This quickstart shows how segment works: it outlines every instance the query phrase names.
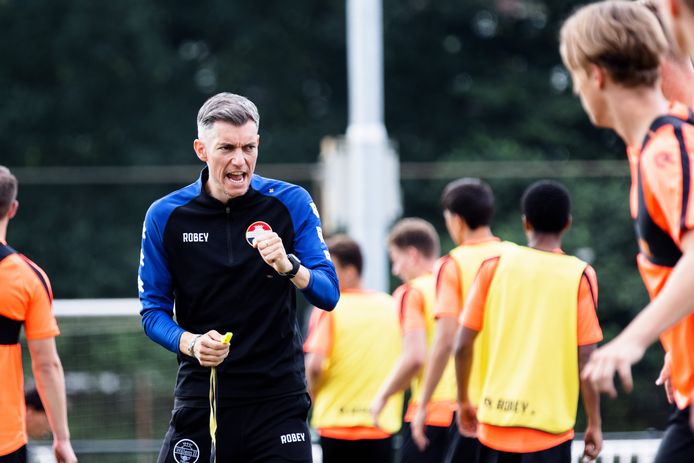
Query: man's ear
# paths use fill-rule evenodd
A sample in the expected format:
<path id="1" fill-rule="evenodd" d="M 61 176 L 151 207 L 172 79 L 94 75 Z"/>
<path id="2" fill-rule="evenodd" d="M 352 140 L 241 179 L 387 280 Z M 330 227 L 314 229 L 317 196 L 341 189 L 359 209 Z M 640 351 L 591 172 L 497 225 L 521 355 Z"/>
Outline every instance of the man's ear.
<path id="1" fill-rule="evenodd" d="M 15 199 L 10 205 L 7 215 L 8 219 L 10 219 L 14 218 L 16 214 L 19 207 L 19 202 Z"/>
<path id="2" fill-rule="evenodd" d="M 571 228 L 572 224 L 572 217 L 573 216 L 569 215 L 567 222 L 565 226 L 562 231 L 562 233 L 564 233 L 568 231 Z"/>
<path id="3" fill-rule="evenodd" d="M 522 218 L 522 222 L 523 228 L 525 232 L 531 232 L 533 229 L 532 225 L 528 222 L 527 218 L 523 213 Z"/>
<path id="4" fill-rule="evenodd" d="M 194 150 L 198 158 L 203 162 L 207 162 L 208 158 L 206 151 L 206 149 L 204 143 L 199 139 L 195 139 L 193 144 Z"/>
<path id="5" fill-rule="evenodd" d="M 457 214 L 453 214 L 453 220 L 455 225 L 460 232 L 462 232 L 467 229 L 469 229 L 467 223 L 463 217 Z"/>
<path id="6" fill-rule="evenodd" d="M 589 78 L 596 84 L 598 88 L 602 90 L 604 88 L 606 81 L 606 72 L 604 68 L 595 64 L 591 63 L 589 73 Z"/>
<path id="7" fill-rule="evenodd" d="M 417 261 L 420 255 L 420 251 L 416 248 L 413 246 L 409 246 L 407 249 L 407 253 L 411 260 L 413 261 Z"/>

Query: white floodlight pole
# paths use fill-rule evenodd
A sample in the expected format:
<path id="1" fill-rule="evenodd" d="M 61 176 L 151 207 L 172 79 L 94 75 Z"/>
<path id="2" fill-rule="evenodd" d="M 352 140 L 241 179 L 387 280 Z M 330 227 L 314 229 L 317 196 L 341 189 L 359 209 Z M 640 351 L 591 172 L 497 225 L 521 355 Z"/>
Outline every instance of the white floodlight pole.
<path id="1" fill-rule="evenodd" d="M 382 4 L 382 0 L 347 0 L 348 68 L 349 96 L 349 120 L 346 136 L 348 154 L 349 190 L 347 232 L 360 243 L 365 256 L 364 283 L 369 289 L 388 290 L 388 266 L 386 245 L 387 229 L 390 219 L 389 212 L 394 207 L 384 202 L 394 197 L 384 190 L 392 186 L 384 177 L 387 167 L 388 139 L 384 121 Z"/>

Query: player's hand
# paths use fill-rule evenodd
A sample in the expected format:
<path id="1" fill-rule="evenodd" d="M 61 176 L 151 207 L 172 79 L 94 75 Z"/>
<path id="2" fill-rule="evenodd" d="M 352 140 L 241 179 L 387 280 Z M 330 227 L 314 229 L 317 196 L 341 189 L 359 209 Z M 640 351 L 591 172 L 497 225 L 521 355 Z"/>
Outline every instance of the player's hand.
<path id="1" fill-rule="evenodd" d="M 66 440 L 54 440 L 53 445 L 53 450 L 57 463 L 77 463 L 78 461 L 70 442 L 71 441 L 64 439 Z"/>
<path id="2" fill-rule="evenodd" d="M 372 403 L 370 407 L 370 413 L 375 427 L 380 428 L 379 421 L 379 417 L 385 406 L 387 400 L 383 396 L 379 394 Z"/>
<path id="3" fill-rule="evenodd" d="M 459 403 L 458 405 L 457 418 L 456 416 L 459 433 L 466 437 L 477 438 L 477 410 L 471 403 L 467 402 L 465 403 Z"/>
<path id="4" fill-rule="evenodd" d="M 288 258 L 281 238 L 274 232 L 268 232 L 260 235 L 256 238 L 252 246 L 257 249 L 262 259 L 278 273 L 286 273 L 292 269 L 292 265 Z"/>
<path id="5" fill-rule="evenodd" d="M 429 441 L 426 435 L 425 423 L 426 419 L 427 411 L 425 406 L 418 405 L 415 412 L 412 422 L 410 422 L 412 438 L 419 450 L 424 451 L 429 444 Z"/>
<path id="6" fill-rule="evenodd" d="M 657 385 L 662 385 L 664 388 L 668 402 L 672 404 L 674 400 L 674 390 L 671 381 L 671 366 L 670 353 L 666 353 L 664 357 L 664 363 L 659 375 L 655 383 Z"/>
<path id="7" fill-rule="evenodd" d="M 584 449 L 582 461 L 594 461 L 598 456 L 602 448 L 602 432 L 600 427 L 592 426 L 588 426 L 585 432 L 584 439 Z"/>
<path id="8" fill-rule="evenodd" d="M 580 377 L 591 382 L 598 391 L 607 393 L 611 397 L 617 397 L 617 392 L 613 381 L 616 372 L 619 376 L 625 391 L 630 392 L 633 388 L 633 381 L 631 373 L 631 366 L 642 358 L 645 351 L 645 347 L 626 338 L 618 337 L 593 352 L 588 362 L 583 369 Z"/>
<path id="9" fill-rule="evenodd" d="M 222 342 L 223 336 L 215 330 L 211 330 L 201 336 L 194 345 L 194 353 L 201 366 L 210 367 L 215 367 L 223 362 L 223 360 L 229 355 L 229 344 L 224 343 Z"/>

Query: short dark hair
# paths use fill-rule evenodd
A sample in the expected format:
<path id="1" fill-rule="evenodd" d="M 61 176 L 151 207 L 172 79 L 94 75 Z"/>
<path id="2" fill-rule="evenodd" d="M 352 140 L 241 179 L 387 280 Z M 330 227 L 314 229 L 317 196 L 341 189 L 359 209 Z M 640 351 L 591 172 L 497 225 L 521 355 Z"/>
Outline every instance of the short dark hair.
<path id="1" fill-rule="evenodd" d="M 12 174 L 8 168 L 4 166 L 0 166 L 0 218 L 3 218 L 8 212 L 12 203 L 16 199 L 18 184 L 16 177 Z"/>
<path id="2" fill-rule="evenodd" d="M 443 209 L 459 216 L 464 220 L 469 228 L 474 230 L 482 226 L 489 226 L 491 222 L 494 212 L 494 197 L 491 187 L 483 181 L 477 178 L 461 178 L 448 184 L 443 191 L 441 198 L 441 202 Z"/>
<path id="3" fill-rule="evenodd" d="M 434 258 L 439 256 L 439 239 L 435 229 L 429 222 L 419 218 L 406 218 L 397 222 L 392 228 L 388 237 L 388 245 L 403 249 L 411 247 L 417 249 L 425 258 Z"/>
<path id="4" fill-rule="evenodd" d="M 37 411 L 42 412 L 44 411 L 44 407 L 39 394 L 36 389 L 32 388 L 25 392 L 25 399 L 26 407 L 31 408 Z"/>
<path id="5" fill-rule="evenodd" d="M 343 234 L 339 234 L 333 236 L 327 240 L 327 246 L 332 257 L 342 266 L 354 266 L 360 276 L 362 274 L 363 266 L 363 256 L 359 244 L 354 240 L 348 236 Z"/>
<path id="6" fill-rule="evenodd" d="M 529 186 L 525 191 L 522 197 L 521 204 L 522 212 L 525 216 L 528 222 L 536 231 L 544 233 L 561 233 L 569 223 L 571 212 L 571 202 L 570 195 L 565 186 L 558 182 L 549 180 L 540 180 Z"/>

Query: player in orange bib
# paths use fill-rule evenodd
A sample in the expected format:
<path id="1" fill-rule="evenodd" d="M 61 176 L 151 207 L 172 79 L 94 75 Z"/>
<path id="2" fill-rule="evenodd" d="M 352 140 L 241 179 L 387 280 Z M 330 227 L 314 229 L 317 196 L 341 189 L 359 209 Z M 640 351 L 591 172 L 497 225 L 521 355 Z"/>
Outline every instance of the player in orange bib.
<path id="1" fill-rule="evenodd" d="M 657 462 L 689 462 L 694 452 L 694 435 L 689 428 L 690 404 L 694 395 L 694 290 L 691 278 L 694 271 L 694 214 L 690 201 L 692 193 L 691 183 L 694 148 L 694 127 L 690 110 L 684 104 L 665 100 L 660 88 L 660 63 L 668 48 L 667 40 L 654 15 L 639 3 L 610 1 L 592 4 L 580 9 L 566 21 L 561 32 L 561 52 L 564 62 L 571 73 L 575 90 L 594 125 L 614 129 L 627 145 L 632 170 L 631 207 L 639 244 L 638 267 L 652 300 L 620 335 L 594 354 L 584 373 L 602 390 L 615 396 L 614 373 L 618 372 L 627 391 L 632 388 L 631 365 L 641 359 L 646 348 L 660 336 L 671 361 L 670 378 L 678 410 L 672 417 L 656 458 Z"/>
<path id="2" fill-rule="evenodd" d="M 665 26 L 664 21 L 655 0 L 643 0 L 642 2 L 657 18 L 668 43 L 668 48 L 662 57 L 661 68 L 661 90 L 665 98 L 669 101 L 676 101 L 694 108 L 694 66 L 688 56 L 681 53 L 669 29 Z M 674 403 L 675 399 L 671 381 L 671 365 L 670 354 L 666 353 L 663 367 L 656 381 L 657 385 L 663 385 L 669 403 Z M 636 174 L 638 167 L 638 159 L 633 150 L 628 150 L 632 179 Z M 694 430 L 694 422 L 691 426 Z"/>
<path id="3" fill-rule="evenodd" d="M 597 297 L 597 278 L 590 265 L 561 251 L 561 237 L 571 224 L 569 193 L 562 184 L 541 180 L 528 187 L 522 198 L 523 222 L 529 246 L 518 246 L 481 264 L 460 318 L 461 326 L 456 337 L 456 370 L 458 382 L 458 421 L 461 434 L 478 437 L 482 445 L 480 462 L 567 463 L 571 462 L 571 446 L 580 388 L 588 421 L 585 437 L 585 456 L 594 459 L 600 452 L 602 441 L 599 397 L 588 382 L 579 381 L 579 371 L 603 336 L 596 315 Z M 474 354 L 481 354 L 482 388 L 477 406 L 470 399 L 470 372 Z"/>
<path id="4" fill-rule="evenodd" d="M 338 275 L 340 290 L 340 299 L 334 311 L 329 313 L 316 308 L 310 317 L 308 337 L 304 345 L 306 369 L 309 391 L 314 401 L 311 423 L 319 432 L 324 463 L 379 463 L 392 461 L 393 449 L 393 436 L 401 427 L 403 393 L 394 394 L 386 403 L 376 424 L 370 412 L 371 403 L 396 361 L 401 350 L 397 312 L 391 296 L 385 293 L 363 289 L 361 279 L 363 260 L 359 245 L 348 236 L 338 235 L 326 241 Z"/>
<path id="5" fill-rule="evenodd" d="M 19 342 L 21 328 L 24 327 L 31 358 L 36 385 L 42 399 L 53 435 L 53 448 L 58 463 L 72 463 L 78 461 L 71 446 L 67 418 L 64 377 L 54 338 L 60 333 L 52 311 L 52 291 L 47 275 L 33 262 L 7 245 L 6 237 L 9 220 L 15 216 L 18 208 L 16 179 L 6 167 L 0 165 L 0 289 L 0 378 L 0 463 L 22 463 L 26 461 L 26 450 L 27 436 L 21 346 Z"/>

